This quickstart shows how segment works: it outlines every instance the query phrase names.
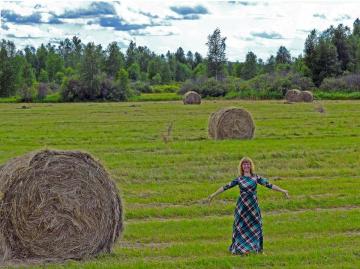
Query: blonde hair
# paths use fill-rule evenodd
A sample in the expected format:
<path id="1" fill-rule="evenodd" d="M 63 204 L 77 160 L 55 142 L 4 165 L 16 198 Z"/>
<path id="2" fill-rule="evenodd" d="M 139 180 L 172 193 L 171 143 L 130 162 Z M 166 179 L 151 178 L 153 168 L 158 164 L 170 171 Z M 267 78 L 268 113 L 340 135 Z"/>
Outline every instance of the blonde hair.
<path id="1" fill-rule="evenodd" d="M 245 161 L 246 162 L 250 163 L 251 167 L 250 168 L 250 173 L 253 175 L 255 171 L 255 166 L 252 160 L 248 157 L 244 157 L 240 160 L 238 168 L 239 175 L 243 176 L 244 174 L 243 168 L 242 165 Z"/>

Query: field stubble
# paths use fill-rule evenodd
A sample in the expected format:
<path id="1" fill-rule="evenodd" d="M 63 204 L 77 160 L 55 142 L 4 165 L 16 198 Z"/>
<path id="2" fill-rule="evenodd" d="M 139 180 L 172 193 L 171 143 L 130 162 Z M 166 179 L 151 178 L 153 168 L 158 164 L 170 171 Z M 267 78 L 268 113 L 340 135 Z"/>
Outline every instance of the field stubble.
<path id="1" fill-rule="evenodd" d="M 195 268 L 280 268 L 360 268 L 360 199 L 358 193 L 360 185 L 360 101 L 323 101 L 324 114 L 316 110 L 317 104 L 284 104 L 280 101 L 203 101 L 200 106 L 184 106 L 181 101 L 165 102 L 54 104 L 31 104 L 29 109 L 16 109 L 20 104 L 0 104 L 0 164 L 10 158 L 39 148 L 76 149 L 88 151 L 100 159 L 113 175 L 121 191 L 125 206 L 125 231 L 114 252 L 83 263 L 73 262 L 50 266 L 50 268 Z M 209 194 L 236 177 L 238 161 L 244 154 L 255 159 L 258 173 L 269 178 L 271 182 L 289 190 L 292 199 L 286 201 L 281 194 L 259 187 L 258 194 L 264 220 L 265 254 L 245 257 L 231 256 L 226 249 L 231 242 L 232 216 L 238 192 L 235 188 L 221 195 L 209 206 L 203 201 Z M 252 114 L 256 127 L 254 140 L 233 140 L 215 141 L 208 139 L 207 128 L 209 115 L 220 108 L 230 106 L 245 108 Z M 173 127 L 167 141 L 162 138 L 171 122 Z"/>

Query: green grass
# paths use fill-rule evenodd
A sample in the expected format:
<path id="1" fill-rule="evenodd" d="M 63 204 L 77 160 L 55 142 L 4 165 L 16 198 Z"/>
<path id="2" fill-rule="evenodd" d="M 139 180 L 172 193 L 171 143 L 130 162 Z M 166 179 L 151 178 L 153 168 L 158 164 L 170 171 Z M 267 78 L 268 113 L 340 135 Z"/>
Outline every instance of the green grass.
<path id="1" fill-rule="evenodd" d="M 181 86 L 181 83 L 171 83 L 173 84 L 157 85 L 153 85 L 152 88 L 155 94 L 156 93 L 174 93 L 178 92 Z"/>
<path id="2" fill-rule="evenodd" d="M 284 99 L 281 93 L 277 92 L 271 92 L 265 89 L 261 90 L 247 89 L 249 90 L 235 91 L 231 91 L 226 94 L 224 98 L 227 99 L 235 99 L 256 100 L 269 100 Z M 360 99 L 360 92 L 336 92 L 316 90 L 313 91 L 314 99 L 319 100 L 356 100 Z"/>
<path id="3" fill-rule="evenodd" d="M 158 101 L 174 101 L 181 100 L 182 96 L 176 93 L 181 85 L 178 84 L 171 84 L 167 85 L 157 85 L 153 86 L 155 93 L 143 93 L 140 95 L 135 95 L 130 97 L 128 101 L 131 102 Z M 283 99 L 281 94 L 274 92 L 250 90 L 246 90 L 248 91 L 236 92 L 232 91 L 228 93 L 223 97 L 208 97 L 204 99 L 209 100 L 221 100 L 225 99 L 229 100 L 233 99 L 254 100 L 266 100 L 270 99 L 275 100 Z M 332 92 L 314 91 L 314 98 L 317 100 L 356 100 L 360 99 L 360 92 Z M 61 102 L 61 97 L 59 92 L 57 92 L 46 96 L 43 100 L 34 100 L 34 103 L 57 103 Z M 16 103 L 20 102 L 20 97 L 15 96 L 13 97 L 0 98 L 0 103 Z"/>
<path id="4" fill-rule="evenodd" d="M 231 91 L 226 94 L 224 98 L 227 99 L 235 99 L 256 100 L 263 100 L 274 99 L 272 100 L 280 99 L 284 99 L 284 98 L 281 93 L 282 92 L 272 92 L 266 89 L 259 90 L 253 89 L 245 89 L 247 90 L 235 91 Z"/>
<path id="5" fill-rule="evenodd" d="M 61 97 L 59 92 L 55 92 L 57 93 L 48 94 L 43 100 L 39 100 L 35 99 L 34 102 L 35 103 L 57 103 L 61 102 Z M 21 97 L 19 96 L 14 96 L 12 97 L 1 97 L 0 99 L 0 103 L 21 103 Z"/>
<path id="6" fill-rule="evenodd" d="M 315 91 L 314 93 L 314 97 L 317 99 L 337 100 L 343 100 L 356 99 L 360 99 L 360 92 L 329 92 L 319 91 Z"/>
<path id="7" fill-rule="evenodd" d="M 141 95 L 137 95 L 130 97 L 129 102 L 155 101 L 172 101 L 181 100 L 183 96 L 176 94 L 178 93 L 170 92 L 162 92 L 160 93 L 142 93 Z M 60 93 L 54 93 L 49 95 L 48 95 L 42 100 L 34 100 L 33 103 L 59 103 L 61 102 L 61 98 Z M 13 97 L 0 98 L 0 103 L 20 103 L 20 97 L 15 96 Z"/>
<path id="8" fill-rule="evenodd" d="M 50 94 L 46 96 L 42 102 L 47 103 L 56 103 L 61 102 L 61 96 L 59 92 L 55 92 L 57 93 Z"/>
<path id="9" fill-rule="evenodd" d="M 125 208 L 125 231 L 111 254 L 104 254 L 84 262 L 73 261 L 47 267 L 55 268 L 284 268 L 360 268 L 360 158 L 360 101 L 324 101 L 312 103 L 285 104 L 280 101 L 206 100 L 200 106 L 184 106 L 181 101 L 163 102 L 52 104 L 39 103 L 27 105 L 30 109 L 21 109 L 21 104 L 0 104 L 0 163 L 20 154 L 41 148 L 78 149 L 90 152 L 102 161 L 112 174 L 121 192 Z M 242 257 L 229 255 L 227 248 L 231 241 L 232 216 L 238 193 L 236 187 L 218 196 L 210 207 L 203 200 L 219 187 L 236 177 L 238 161 L 244 154 L 254 158 L 258 173 L 269 178 L 271 182 L 289 190 L 292 199 L 285 200 L 281 194 L 259 186 L 258 195 L 264 223 L 264 255 L 253 255 Z M 252 113 L 256 126 L 255 137 L 251 140 L 236 140 L 214 141 L 207 138 L 207 127 L 209 114 L 225 106 L 235 106 L 245 108 Z M 171 122 L 173 126 L 169 142 L 164 141 L 163 136 Z M 325 113 L 318 113 L 318 106 L 323 106 Z"/>
<path id="10" fill-rule="evenodd" d="M 181 100 L 182 98 L 182 96 L 177 94 L 178 93 L 170 92 L 164 92 L 160 93 L 143 93 L 140 95 L 130 97 L 129 101 L 170 101 Z"/>
<path id="11" fill-rule="evenodd" d="M 15 96 L 11 97 L 1 97 L 0 99 L 0 103 L 13 103 L 17 102 L 17 97 Z"/>

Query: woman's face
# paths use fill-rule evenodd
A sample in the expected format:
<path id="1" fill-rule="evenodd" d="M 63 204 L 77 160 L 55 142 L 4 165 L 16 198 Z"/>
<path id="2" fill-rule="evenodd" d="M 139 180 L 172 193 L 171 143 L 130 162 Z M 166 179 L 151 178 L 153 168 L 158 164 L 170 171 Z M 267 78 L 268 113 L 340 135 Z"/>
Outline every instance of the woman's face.
<path id="1" fill-rule="evenodd" d="M 251 163 L 247 161 L 244 161 L 242 164 L 242 168 L 245 174 L 246 173 L 250 173 L 251 169 Z"/>

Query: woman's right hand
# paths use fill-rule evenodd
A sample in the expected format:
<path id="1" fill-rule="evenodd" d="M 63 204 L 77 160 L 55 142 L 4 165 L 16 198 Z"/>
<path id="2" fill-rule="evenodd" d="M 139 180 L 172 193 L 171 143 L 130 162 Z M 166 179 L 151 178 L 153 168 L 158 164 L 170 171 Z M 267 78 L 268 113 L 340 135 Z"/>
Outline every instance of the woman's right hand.
<path id="1" fill-rule="evenodd" d="M 288 200 L 290 198 L 287 190 L 283 190 L 283 193 Z"/>
<path id="2" fill-rule="evenodd" d="M 212 199 L 213 201 L 214 196 L 212 194 L 208 196 L 207 201 L 210 206 Z"/>

